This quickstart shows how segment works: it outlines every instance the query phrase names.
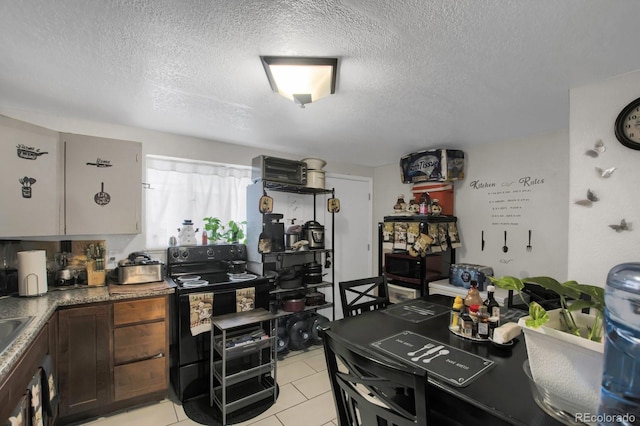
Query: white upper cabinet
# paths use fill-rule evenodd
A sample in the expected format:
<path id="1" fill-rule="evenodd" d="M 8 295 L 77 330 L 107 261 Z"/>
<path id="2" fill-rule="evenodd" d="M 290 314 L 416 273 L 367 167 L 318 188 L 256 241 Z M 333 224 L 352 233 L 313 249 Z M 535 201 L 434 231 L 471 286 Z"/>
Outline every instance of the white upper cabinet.
<path id="1" fill-rule="evenodd" d="M 72 134 L 61 134 L 60 139 L 63 144 L 65 152 L 65 234 L 70 235 L 115 234 L 133 234 L 141 232 L 141 205 L 142 183 L 141 155 L 142 143 Z"/>
<path id="2" fill-rule="evenodd" d="M 0 210 L 0 238 L 61 235 L 62 209 L 62 189 L 63 175 L 58 132 L 6 117 L 0 115 L 0 166 L 2 170 L 2 179 L 0 179 L 0 194 L 2 206 Z"/>

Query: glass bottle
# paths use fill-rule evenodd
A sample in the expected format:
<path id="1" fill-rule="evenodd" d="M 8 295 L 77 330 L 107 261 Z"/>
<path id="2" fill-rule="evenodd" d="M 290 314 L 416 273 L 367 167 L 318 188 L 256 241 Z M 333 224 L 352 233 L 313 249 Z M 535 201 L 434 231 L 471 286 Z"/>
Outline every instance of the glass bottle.
<path id="1" fill-rule="evenodd" d="M 430 214 L 430 208 L 431 200 L 429 195 L 426 191 L 421 194 L 419 208 L 419 214 L 422 215 L 426 215 Z"/>
<path id="2" fill-rule="evenodd" d="M 481 305 L 479 308 L 477 324 L 477 337 L 483 339 L 487 339 L 489 336 L 489 316 L 487 306 Z"/>
<path id="3" fill-rule="evenodd" d="M 464 304 L 467 308 L 473 305 L 482 305 L 483 303 L 482 299 L 479 292 L 477 288 L 477 281 L 472 280 L 470 283 L 470 287 L 466 296 L 464 300 Z"/>
<path id="4" fill-rule="evenodd" d="M 483 303 L 487 308 L 488 313 L 489 317 L 500 317 L 500 308 L 499 304 L 495 299 L 494 295 L 495 291 L 495 286 L 489 285 L 487 288 L 487 299 Z"/>
<path id="5" fill-rule="evenodd" d="M 466 337 L 473 337 L 473 320 L 469 314 L 468 309 L 464 308 L 463 307 L 463 311 L 460 316 L 460 333 Z"/>
<path id="6" fill-rule="evenodd" d="M 605 291 L 605 300 L 606 304 L 604 326 L 605 338 L 604 363 L 600 402 L 598 410 L 599 425 L 630 425 L 640 418 L 640 357 L 640 263 L 625 263 L 616 266 L 609 271 Z"/>
<path id="7" fill-rule="evenodd" d="M 479 320 L 478 316 L 479 308 L 480 305 L 475 304 L 468 307 L 469 314 L 470 318 L 471 316 L 472 322 L 472 337 L 476 337 L 478 332 L 478 320 Z"/>

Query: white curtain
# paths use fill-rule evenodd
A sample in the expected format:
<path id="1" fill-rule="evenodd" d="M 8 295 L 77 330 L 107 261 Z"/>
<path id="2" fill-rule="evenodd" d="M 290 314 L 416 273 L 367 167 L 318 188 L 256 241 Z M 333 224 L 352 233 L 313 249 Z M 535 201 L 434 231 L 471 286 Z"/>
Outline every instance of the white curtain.
<path id="1" fill-rule="evenodd" d="M 225 226 L 231 219 L 237 222 L 246 221 L 246 188 L 251 182 L 251 168 L 246 166 L 194 161 L 185 159 L 154 156 L 146 156 L 146 182 L 150 185 L 146 192 L 146 247 L 150 249 L 167 248 L 170 236 L 178 236 L 178 230 L 185 219 L 191 219 L 198 230 L 197 238 L 200 243 L 204 224 L 203 217 L 219 217 Z"/>

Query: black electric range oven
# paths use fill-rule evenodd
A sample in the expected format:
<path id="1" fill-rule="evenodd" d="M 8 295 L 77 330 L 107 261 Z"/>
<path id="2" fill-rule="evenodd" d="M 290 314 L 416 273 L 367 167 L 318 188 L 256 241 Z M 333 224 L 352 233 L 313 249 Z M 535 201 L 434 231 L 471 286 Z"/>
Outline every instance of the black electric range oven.
<path id="1" fill-rule="evenodd" d="M 176 396 L 181 402 L 209 393 L 210 380 L 209 373 L 211 329 L 210 317 L 256 308 L 268 309 L 269 301 L 269 282 L 267 278 L 250 273 L 242 274 L 228 274 L 229 261 L 247 259 L 246 246 L 241 244 L 221 244 L 217 245 L 169 247 L 167 254 L 167 276 L 169 281 L 176 286 L 171 309 L 171 345 L 170 380 Z"/>

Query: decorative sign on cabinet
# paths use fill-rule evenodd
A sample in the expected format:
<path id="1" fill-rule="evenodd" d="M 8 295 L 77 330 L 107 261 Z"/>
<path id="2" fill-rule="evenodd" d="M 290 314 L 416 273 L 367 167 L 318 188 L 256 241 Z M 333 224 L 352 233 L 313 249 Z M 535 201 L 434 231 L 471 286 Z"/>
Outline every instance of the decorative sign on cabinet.
<path id="1" fill-rule="evenodd" d="M 71 134 L 62 134 L 60 139 L 64 142 L 65 152 L 65 207 L 66 225 L 66 235 L 125 234 L 140 233 L 141 197 L 141 143 Z"/>
<path id="2" fill-rule="evenodd" d="M 3 171 L 3 177 L 0 181 L 0 194 L 3 206 L 0 210 L 0 236 L 4 237 L 46 235 L 61 235 L 62 201 L 62 163 L 59 151 L 59 134 L 54 131 L 0 116 L 0 165 Z"/>
<path id="3" fill-rule="evenodd" d="M 37 236 L 78 235 L 136 234 L 141 232 L 142 171 L 141 164 L 142 144 L 137 142 L 61 133 L 6 117 L 0 116 L 0 162 L 5 178 L 0 181 L 0 194 L 4 208 L 0 212 L 0 238 Z"/>

